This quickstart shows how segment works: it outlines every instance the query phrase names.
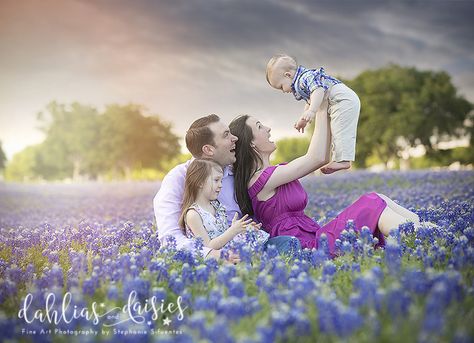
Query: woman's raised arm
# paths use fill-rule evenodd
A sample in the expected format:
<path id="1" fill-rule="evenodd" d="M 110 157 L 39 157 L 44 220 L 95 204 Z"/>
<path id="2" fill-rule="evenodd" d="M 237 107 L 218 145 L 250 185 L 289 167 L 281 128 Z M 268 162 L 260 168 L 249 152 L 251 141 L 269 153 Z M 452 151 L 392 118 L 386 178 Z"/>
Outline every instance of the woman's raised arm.
<path id="1" fill-rule="evenodd" d="M 285 165 L 279 166 L 273 173 L 262 190 L 265 193 L 270 193 L 279 186 L 300 178 L 309 174 L 320 168 L 329 162 L 329 154 L 330 130 L 327 109 L 328 100 L 324 99 L 324 106 L 318 110 L 316 114 L 314 131 L 306 154 L 292 161 Z M 324 93 L 322 89 L 318 89 L 314 92 L 320 92 L 323 97 Z"/>

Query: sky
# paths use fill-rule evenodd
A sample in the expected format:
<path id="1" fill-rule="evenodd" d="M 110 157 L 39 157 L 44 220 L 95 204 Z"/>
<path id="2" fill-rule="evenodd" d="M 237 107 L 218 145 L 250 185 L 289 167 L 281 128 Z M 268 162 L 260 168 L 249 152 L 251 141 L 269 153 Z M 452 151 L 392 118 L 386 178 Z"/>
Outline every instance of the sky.
<path id="1" fill-rule="evenodd" d="M 8 159 L 29 145 L 40 143 L 45 138 L 38 128 L 37 114 L 52 100 L 67 104 L 75 101 L 102 109 L 107 104 L 141 104 L 151 113 L 171 123 L 175 134 L 182 137 L 194 119 L 214 112 L 229 123 L 238 114 L 252 114 L 272 128 L 272 137 L 276 139 L 299 134 L 292 128 L 304 105 L 291 96 L 272 89 L 265 80 L 265 66 L 272 54 L 285 52 L 298 58 L 298 63 L 313 68 L 324 66 L 328 74 L 349 79 L 368 69 L 376 69 L 391 63 L 424 69 L 448 72 L 461 95 L 474 103 L 474 1 L 360 1 L 212 0 L 166 1 L 84 0 L 78 1 L 56 0 L 0 0 L 0 140 Z"/>

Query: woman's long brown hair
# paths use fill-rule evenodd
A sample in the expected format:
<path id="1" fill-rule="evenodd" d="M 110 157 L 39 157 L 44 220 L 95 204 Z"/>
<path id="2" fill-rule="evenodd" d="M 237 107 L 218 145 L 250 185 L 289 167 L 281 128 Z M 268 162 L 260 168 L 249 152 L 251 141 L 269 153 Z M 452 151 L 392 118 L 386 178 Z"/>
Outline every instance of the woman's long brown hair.
<path id="1" fill-rule="evenodd" d="M 238 137 L 236 144 L 236 161 L 233 165 L 234 179 L 234 188 L 237 202 L 243 214 L 247 214 L 251 216 L 254 214 L 251 201 L 248 192 L 248 184 L 251 178 L 263 163 L 262 159 L 259 155 L 251 146 L 251 142 L 253 139 L 252 129 L 245 123 L 249 117 L 248 115 L 242 115 L 233 120 L 229 125 L 230 131 L 232 134 Z"/>
<path id="2" fill-rule="evenodd" d="M 187 170 L 185 181 L 183 200 L 181 210 L 181 214 L 178 223 L 184 233 L 186 232 L 185 225 L 185 220 L 186 214 L 191 205 L 196 201 L 198 195 L 202 185 L 206 182 L 207 179 L 211 174 L 212 169 L 215 168 L 222 171 L 222 167 L 214 161 L 207 159 L 196 159 L 192 161 Z"/>

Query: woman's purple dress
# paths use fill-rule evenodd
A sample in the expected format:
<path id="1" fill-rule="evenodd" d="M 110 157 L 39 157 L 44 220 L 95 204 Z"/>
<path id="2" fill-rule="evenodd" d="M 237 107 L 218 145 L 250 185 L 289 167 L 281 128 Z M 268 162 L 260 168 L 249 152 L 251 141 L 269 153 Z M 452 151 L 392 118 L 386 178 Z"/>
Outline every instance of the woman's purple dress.
<path id="1" fill-rule="evenodd" d="M 375 193 L 366 193 L 343 211 L 333 220 L 321 227 L 304 213 L 308 200 L 307 194 L 298 180 L 292 181 L 277 188 L 275 193 L 270 199 L 263 201 L 257 200 L 257 194 L 261 191 L 273 172 L 279 166 L 271 166 L 266 168 L 255 182 L 248 190 L 256 220 L 262 223 L 264 228 L 269 232 L 271 237 L 286 235 L 298 238 L 303 248 L 317 248 L 320 235 L 325 233 L 328 239 L 331 255 L 335 254 L 335 242 L 345 228 L 348 220 L 352 219 L 358 231 L 364 226 L 368 227 L 374 236 L 379 239 L 379 245 L 384 245 L 385 241 L 383 235 L 378 228 L 378 220 L 386 205 L 385 201 Z"/>

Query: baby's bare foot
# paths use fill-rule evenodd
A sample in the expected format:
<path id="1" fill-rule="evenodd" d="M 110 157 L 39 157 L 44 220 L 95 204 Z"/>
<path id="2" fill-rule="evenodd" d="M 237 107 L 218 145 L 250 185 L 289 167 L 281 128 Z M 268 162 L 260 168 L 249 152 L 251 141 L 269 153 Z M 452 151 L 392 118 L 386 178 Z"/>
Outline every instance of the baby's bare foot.
<path id="1" fill-rule="evenodd" d="M 322 168 L 321 167 L 321 172 L 325 174 L 330 174 L 335 172 L 339 170 L 348 169 L 351 167 L 351 163 L 350 161 L 346 161 L 338 162 L 333 161 L 331 162 Z"/>

